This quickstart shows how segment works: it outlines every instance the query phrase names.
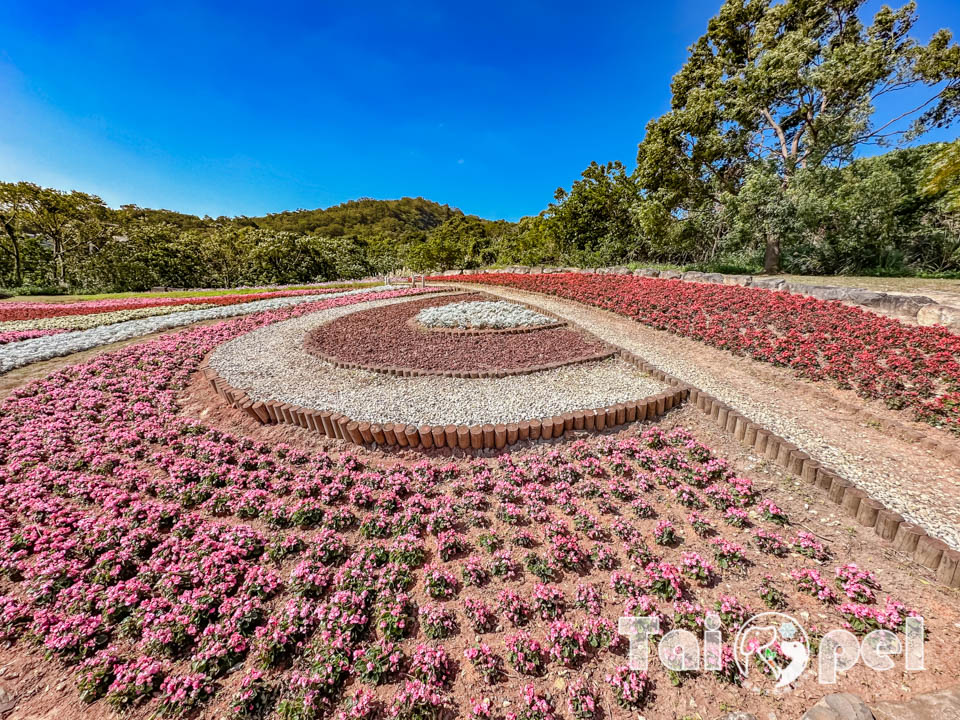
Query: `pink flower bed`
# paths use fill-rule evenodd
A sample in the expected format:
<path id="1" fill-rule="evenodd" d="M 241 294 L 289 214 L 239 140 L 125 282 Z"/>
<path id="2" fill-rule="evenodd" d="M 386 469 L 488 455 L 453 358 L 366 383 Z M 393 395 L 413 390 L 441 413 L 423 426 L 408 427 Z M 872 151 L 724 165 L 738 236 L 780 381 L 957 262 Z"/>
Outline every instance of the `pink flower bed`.
<path id="1" fill-rule="evenodd" d="M 561 274 L 493 274 L 457 276 L 457 281 L 505 286 L 554 295 L 610 310 L 655 328 L 700 341 L 754 359 L 793 369 L 799 376 L 816 381 L 828 379 L 867 398 L 883 400 L 890 408 L 907 408 L 923 420 L 960 434 L 960 337 L 941 327 L 915 327 L 840 303 L 763 289 L 626 276 Z"/>
<path id="2" fill-rule="evenodd" d="M 51 335 L 67 332 L 65 329 L 51 329 L 47 330 L 36 330 L 14 331 L 0 332 L 0 345 Z"/>
<path id="3" fill-rule="evenodd" d="M 267 299 L 342 292 L 343 288 L 273 291 L 242 294 L 238 293 L 215 296 L 204 296 L 171 298 L 155 297 L 137 297 L 105 300 L 70 302 L 19 302 L 0 303 L 0 321 L 27 320 L 52 317 L 92 314 L 152 307 L 162 307 L 189 304 L 230 305 Z"/>
<path id="4" fill-rule="evenodd" d="M 847 623 L 856 631 L 896 625 L 910 611 L 893 599 L 880 610 L 871 605 L 880 587 L 872 575 L 845 564 L 836 573 L 836 586 L 860 604 L 837 605 L 836 594 L 808 597 L 809 558 L 788 548 L 810 546 L 809 537 L 786 538 L 784 558 L 754 550 L 753 529 L 730 528 L 721 519 L 728 507 L 760 510 L 761 493 L 686 432 L 650 428 L 638 436 L 581 441 L 543 454 L 453 463 L 445 459 L 377 465 L 350 454 L 334 456 L 233 436 L 180 415 L 176 399 L 205 354 L 218 344 L 265 324 L 362 299 L 347 296 L 312 305 L 258 314 L 133 345 L 58 372 L 12 393 L 0 410 L 0 637 L 38 647 L 74 667 L 79 694 L 86 701 L 171 714 L 201 707 L 231 687 L 229 704 L 236 719 L 275 707 L 283 717 L 429 717 L 445 708 L 462 716 L 499 717 L 500 697 L 513 699 L 517 718 L 552 717 L 568 705 L 576 714 L 599 704 L 642 709 L 665 674 L 630 672 L 615 620 L 624 613 L 658 614 L 665 629 L 676 612 L 699 628 L 706 608 L 717 606 L 732 625 L 763 602 L 753 564 L 795 571 L 805 587 L 782 587 L 790 602 Z M 691 518 L 724 534 L 707 540 L 687 530 L 671 498 L 679 487 L 701 508 Z M 599 685 L 572 684 L 568 694 L 557 694 L 545 671 L 594 668 Z M 654 539 L 667 514 L 674 518 L 672 542 L 657 546 Z M 775 506 L 777 523 L 758 515 L 754 524 L 772 533 L 790 520 Z M 738 682 L 737 674 L 727 666 L 709 682 Z M 416 293 L 409 290 L 363 295 L 363 301 Z M 643 495 L 650 512 L 637 517 L 630 504 Z"/>

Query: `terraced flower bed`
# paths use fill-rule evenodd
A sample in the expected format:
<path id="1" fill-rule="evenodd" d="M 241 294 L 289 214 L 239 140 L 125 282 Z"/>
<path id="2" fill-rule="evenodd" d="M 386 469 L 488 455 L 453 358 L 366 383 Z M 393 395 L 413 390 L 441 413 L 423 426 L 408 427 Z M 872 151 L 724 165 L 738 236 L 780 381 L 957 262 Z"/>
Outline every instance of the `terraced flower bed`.
<path id="1" fill-rule="evenodd" d="M 176 305 L 162 305 L 107 312 L 67 315 L 19 320 L 11 320 L 0 322 L 0 331 L 47 330 L 82 330 L 140 318 L 152 317 L 191 310 L 203 309 L 205 305 L 198 303 L 187 303 Z"/>
<path id="2" fill-rule="evenodd" d="M 274 298 L 295 297 L 340 292 L 339 288 L 327 289 L 285 290 L 254 293 L 215 295 L 200 295 L 193 297 L 139 297 L 59 303 L 19 301 L 0 304 L 0 321 L 32 320 L 36 319 L 128 311 L 139 309 L 177 306 L 189 304 L 214 305 L 223 306 Z"/>
<path id="3" fill-rule="evenodd" d="M 705 696 L 736 692 L 743 679 L 726 647 L 720 671 L 692 675 L 679 689 L 665 670 L 653 663 L 647 673 L 631 670 L 615 623 L 622 614 L 657 615 L 663 628 L 700 628 L 708 610 L 719 613 L 726 631 L 733 631 L 754 611 L 770 605 L 816 616 L 818 627 L 845 623 L 860 635 L 876 626 L 898 630 L 914 607 L 912 597 L 886 597 L 880 577 L 831 557 L 831 548 L 796 524 L 754 484 L 686 432 L 651 428 L 636 436 L 577 443 L 548 453 L 455 463 L 440 459 L 380 465 L 351 454 L 304 453 L 284 443 L 268 444 L 228 434 L 181 416 L 173 398 L 211 348 L 240 333 L 308 310 L 298 307 L 183 332 L 116 351 L 16 391 L 0 410 L 1 548 L 0 632 L 26 652 L 41 651 L 70 668 L 82 700 L 140 716 L 203 714 L 248 719 L 275 710 L 283 717 L 393 718 L 504 717 L 503 698 L 520 717 L 565 717 L 583 707 L 606 707 L 612 718 L 678 707 L 692 683 Z M 929 619 L 934 632 L 946 632 L 956 612 Z"/>
<path id="4" fill-rule="evenodd" d="M 354 313 L 319 327 L 307 336 L 307 350 L 325 360 L 344 366 L 374 370 L 401 369 L 423 374 L 465 373 L 479 377 L 499 377 L 523 371 L 548 369 L 578 362 L 596 361 L 611 356 L 614 351 L 603 343 L 580 332 L 555 326 L 520 334 L 485 334 L 430 332 L 421 330 L 412 322 L 424 312 L 446 313 L 448 306 L 459 307 L 464 302 L 483 302 L 486 296 L 474 294 L 433 298 Z M 515 303 L 513 312 L 525 317 L 529 311 Z"/>
<path id="5" fill-rule="evenodd" d="M 830 380 L 842 388 L 854 389 L 865 398 L 879 399 L 892 408 L 901 408 L 930 423 L 960 434 L 960 337 L 941 327 L 914 327 L 843 304 L 763 289 L 634 277 L 561 273 L 539 275 L 517 274 L 491 274 L 458 276 L 457 281 L 505 286 L 546 293 L 600 307 L 632 318 L 647 325 L 769 363 L 792 368 L 802 377 L 813 381 Z"/>
<path id="6" fill-rule="evenodd" d="M 79 699 L 69 716 L 268 718 L 300 720 L 357 718 L 535 720 L 674 718 L 682 711 L 721 717 L 730 709 L 797 718 L 824 692 L 813 670 L 799 677 L 786 695 L 775 692 L 764 670 L 789 664 L 783 646 L 771 645 L 761 663 L 737 664 L 733 639 L 755 613 L 774 609 L 802 619 L 815 659 L 824 632 L 844 627 L 860 638 L 879 628 L 902 635 L 908 617 L 925 617 L 929 674 L 878 673 L 861 664 L 840 675 L 835 689 L 899 698 L 913 688 L 932 689 L 960 669 L 960 615 L 950 591 L 930 582 L 903 558 L 863 544 L 857 529 L 818 522 L 825 507 L 769 474 L 773 464 L 727 460 L 663 414 L 690 390 L 631 355 L 505 378 L 413 377 L 335 368 L 306 352 L 303 337 L 340 326 L 339 352 L 397 341 L 393 352 L 410 353 L 403 332 L 442 343 L 475 343 L 490 363 L 540 357 L 504 351 L 561 332 L 583 353 L 596 341 L 571 327 L 465 336 L 417 329 L 412 321 L 421 311 L 484 296 L 416 297 L 428 288 L 340 293 L 325 298 L 271 298 L 240 317 L 134 344 L 53 373 L 13 392 L 0 407 L 0 629 L 3 682 L 46 655 L 31 684 L 69 676 Z M 216 368 L 244 393 L 255 378 L 297 394 L 323 376 L 328 397 L 349 397 L 371 412 L 474 412 L 469 399 L 483 393 L 497 412 L 520 412 L 569 389 L 562 372 L 596 372 L 609 386 L 577 389 L 605 398 L 649 382 L 654 401 L 612 403 L 601 413 L 563 412 L 535 421 L 538 435 L 555 443 L 506 453 L 511 421 L 468 425 L 466 447 L 459 429 L 393 422 L 394 446 L 375 438 L 376 422 L 350 422 L 286 403 L 227 397 L 239 407 L 193 417 L 183 410 L 205 367 Z M 652 653 L 647 670 L 631 668 L 619 617 L 650 616 L 659 621 L 658 640 L 670 630 L 688 630 L 700 639 L 715 613 L 722 633 L 718 669 L 671 671 Z M 260 409 L 315 433 L 266 424 L 247 430 Z M 28 716 L 50 711 L 39 693 L 17 710 Z M 575 439 L 590 417 L 595 432 L 616 424 L 619 433 Z M 469 457 L 462 450 L 503 449 L 500 457 Z M 346 330 L 374 324 L 359 344 Z"/>
<path id="7" fill-rule="evenodd" d="M 347 297 L 354 295 L 372 297 L 378 292 L 390 289 L 385 286 L 348 290 L 340 290 L 319 294 L 312 292 L 275 296 L 243 303 L 232 302 L 220 304 L 216 303 L 194 310 L 185 310 L 173 313 L 162 311 L 158 314 L 64 333 L 52 332 L 0 346 L 0 373 L 32 363 L 74 353 L 176 327 L 286 307 L 322 302 L 329 298 Z"/>

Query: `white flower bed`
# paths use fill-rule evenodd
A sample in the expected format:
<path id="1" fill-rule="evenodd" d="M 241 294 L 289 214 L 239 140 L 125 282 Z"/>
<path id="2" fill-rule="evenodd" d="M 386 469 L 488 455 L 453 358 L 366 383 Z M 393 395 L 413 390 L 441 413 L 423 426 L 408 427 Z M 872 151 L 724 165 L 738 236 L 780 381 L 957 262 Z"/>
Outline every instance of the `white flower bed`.
<path id="1" fill-rule="evenodd" d="M 25 320 L 14 320 L 0 322 L 0 332 L 61 329 L 74 330 L 82 330 L 136 319 L 209 308 L 211 304 L 198 303 L 178 305 L 149 307 L 126 310 L 122 310 L 82 315 L 71 315 Z"/>
<path id="2" fill-rule="evenodd" d="M 436 328 L 481 329 L 502 329 L 520 327 L 531 327 L 554 323 L 554 319 L 514 303 L 502 301 L 469 301 L 425 308 L 418 313 L 415 320 L 425 327 Z"/>
<path id="3" fill-rule="evenodd" d="M 22 341 L 0 346 L 0 373 L 35 362 L 72 354 L 100 346 L 202 321 L 221 319 L 293 306 L 305 303 L 318 302 L 344 296 L 392 289 L 387 285 L 342 292 L 270 299 L 170 314 L 126 321 L 79 331 L 69 332 Z"/>

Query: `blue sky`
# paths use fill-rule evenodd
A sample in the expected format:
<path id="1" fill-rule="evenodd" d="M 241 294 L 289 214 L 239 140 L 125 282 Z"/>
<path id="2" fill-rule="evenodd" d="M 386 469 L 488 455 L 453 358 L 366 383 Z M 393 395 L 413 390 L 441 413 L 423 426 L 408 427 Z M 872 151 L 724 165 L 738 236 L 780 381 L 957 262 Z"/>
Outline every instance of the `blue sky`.
<path id="1" fill-rule="evenodd" d="M 423 196 L 485 217 L 515 219 L 542 210 L 559 184 L 568 187 L 590 161 L 620 160 L 632 167 L 646 121 L 669 108 L 669 81 L 721 1 L 551 3 L 395 3 L 195 2 L 131 3 L 64 0 L 6 0 L 0 25 L 0 178 L 97 193 L 113 206 L 128 203 L 209 215 L 255 215 L 287 209 L 324 207 L 358 197 Z M 960 30 L 960 1 L 919 0 L 917 36 L 925 41 L 939 26 Z"/>

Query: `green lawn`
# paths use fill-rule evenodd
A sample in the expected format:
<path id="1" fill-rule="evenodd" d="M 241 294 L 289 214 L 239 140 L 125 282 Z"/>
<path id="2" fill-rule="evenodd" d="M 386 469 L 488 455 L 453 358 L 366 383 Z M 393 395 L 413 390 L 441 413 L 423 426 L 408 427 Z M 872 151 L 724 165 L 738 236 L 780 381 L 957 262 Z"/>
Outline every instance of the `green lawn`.
<path id="1" fill-rule="evenodd" d="M 119 299 L 136 297 L 151 298 L 168 298 L 201 297 L 268 292 L 273 288 L 265 287 L 259 288 L 189 290 L 165 292 L 133 292 L 63 295 L 15 296 L 4 302 L 26 301 L 31 302 L 72 302 L 77 301 Z M 317 285 L 300 285 L 287 287 L 283 290 L 297 290 L 335 288 L 370 287 L 379 284 L 374 282 L 361 283 L 357 282 L 337 283 Z"/>

